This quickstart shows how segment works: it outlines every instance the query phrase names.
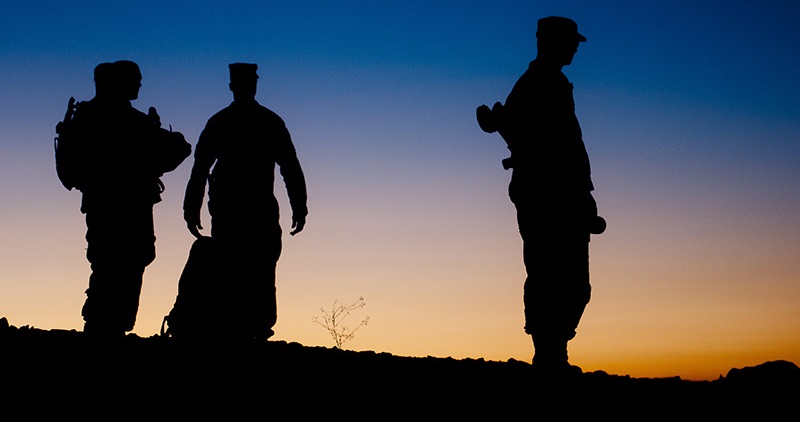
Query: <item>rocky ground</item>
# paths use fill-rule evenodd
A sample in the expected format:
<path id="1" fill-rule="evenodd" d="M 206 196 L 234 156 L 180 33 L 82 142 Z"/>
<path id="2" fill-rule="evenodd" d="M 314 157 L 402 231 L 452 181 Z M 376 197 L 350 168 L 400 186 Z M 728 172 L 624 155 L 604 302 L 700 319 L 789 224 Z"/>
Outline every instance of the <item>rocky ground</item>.
<path id="1" fill-rule="evenodd" d="M 752 367 L 731 369 L 725 376 L 713 381 L 690 381 L 679 378 L 635 378 L 598 371 L 553 378 L 533 373 L 529 363 L 512 360 L 501 362 L 470 359 L 400 357 L 386 353 L 350 351 L 282 342 L 232 345 L 210 340 L 187 345 L 159 336 L 144 338 L 132 335 L 115 342 L 93 342 L 75 330 L 42 330 L 26 326 L 16 327 L 1 319 L 0 324 L 0 357 L 2 364 L 0 407 L 37 415 L 58 409 L 60 414 L 115 416 L 138 414 L 165 417 L 225 416 L 225 420 L 259 417 L 280 419 L 318 417 L 336 420 L 503 420 L 522 419 L 546 420 L 609 415 L 617 420 L 647 420 L 679 417 L 684 420 L 738 420 L 749 415 L 765 421 L 777 417 L 796 420 L 800 396 L 800 368 L 792 362 L 775 361 Z"/>

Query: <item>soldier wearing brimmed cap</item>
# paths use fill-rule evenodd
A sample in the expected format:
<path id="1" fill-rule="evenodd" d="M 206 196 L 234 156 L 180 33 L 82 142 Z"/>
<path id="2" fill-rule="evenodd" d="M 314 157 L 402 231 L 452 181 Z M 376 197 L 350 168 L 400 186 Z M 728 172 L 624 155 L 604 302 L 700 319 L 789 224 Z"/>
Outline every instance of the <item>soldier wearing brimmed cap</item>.
<path id="1" fill-rule="evenodd" d="M 578 32 L 577 24 L 572 20 L 568 18 L 556 16 L 544 17 L 537 22 L 537 28 L 536 37 L 540 40 L 550 40 L 558 42 L 563 41 L 573 41 L 584 42 L 588 40 Z"/>
<path id="2" fill-rule="evenodd" d="M 488 133 L 499 132 L 511 150 L 511 157 L 504 161 L 504 166 L 513 170 L 508 192 L 516 208 L 518 225 L 523 242 L 523 258 L 527 273 L 524 288 L 525 332 L 532 336 L 534 347 L 533 368 L 548 373 L 573 373 L 581 371 L 568 363 L 567 342 L 576 336 L 576 329 L 590 298 L 588 247 L 590 234 L 603 233 L 606 222 L 598 216 L 588 156 L 575 110 L 572 85 L 561 69 L 571 63 L 580 43 L 587 39 L 578 32 L 577 24 L 569 18 L 551 16 L 539 20 L 537 27 L 537 55 L 513 87 L 504 104 L 497 102 L 491 110 L 484 104 L 477 109 L 479 126 Z"/>
<path id="3" fill-rule="evenodd" d="M 256 64 L 234 63 L 229 65 L 230 79 L 229 87 L 233 94 L 233 102 L 210 118 L 202 132 L 196 146 L 193 167 L 184 198 L 184 218 L 191 233 L 200 239 L 202 229 L 200 216 L 206 186 L 208 182 L 208 210 L 211 217 L 211 236 L 220 261 L 220 303 L 216 304 L 231 324 L 226 327 L 238 339 L 265 341 L 274 334 L 272 329 L 277 319 L 275 273 L 282 246 L 282 232 L 279 222 L 279 205 L 274 193 L 275 165 L 278 165 L 286 187 L 292 212 L 292 236 L 303 230 L 308 212 L 305 179 L 292 140 L 284 122 L 277 114 L 258 103 L 255 98 L 258 78 Z"/>

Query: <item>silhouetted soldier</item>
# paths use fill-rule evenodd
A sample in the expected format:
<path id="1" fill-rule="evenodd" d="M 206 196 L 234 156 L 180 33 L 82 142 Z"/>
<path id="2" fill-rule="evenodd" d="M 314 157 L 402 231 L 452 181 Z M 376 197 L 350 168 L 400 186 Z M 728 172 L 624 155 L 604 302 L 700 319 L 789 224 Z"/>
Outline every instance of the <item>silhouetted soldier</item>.
<path id="1" fill-rule="evenodd" d="M 537 30 L 537 56 L 518 80 L 503 105 L 498 101 L 491 110 L 484 105 L 477 109 L 478 122 L 485 132 L 500 132 L 511 152 L 511 157 L 503 161 L 504 167 L 513 169 L 508 195 L 516 207 L 518 224 L 523 243 L 523 254 L 527 275 L 524 287 L 525 332 L 532 336 L 535 350 L 533 368 L 552 371 L 569 370 L 567 344 L 576 334 L 576 329 L 590 297 L 588 246 L 591 233 L 599 234 L 605 230 L 605 221 L 597 215 L 597 206 L 591 193 L 594 189 L 590 174 L 590 166 L 579 123 L 575 114 L 572 85 L 562 72 L 562 67 L 570 64 L 580 42 L 587 41 L 578 31 L 574 21 L 561 17 L 548 17 L 539 20 Z"/>
<path id="2" fill-rule="evenodd" d="M 265 341 L 274 334 L 272 329 L 277 321 L 275 273 L 282 246 L 282 232 L 279 222 L 279 204 L 274 195 L 275 165 L 278 165 L 286 187 L 292 212 L 292 236 L 303 230 L 308 212 L 305 179 L 292 140 L 284 122 L 279 116 L 256 101 L 257 79 L 257 64 L 235 63 L 229 65 L 230 77 L 229 87 L 233 94 L 233 102 L 210 118 L 200 136 L 196 146 L 191 177 L 187 185 L 184 203 L 184 218 L 191 233 L 200 239 L 202 202 L 208 180 L 208 209 L 211 216 L 211 237 L 219 254 L 222 274 L 219 301 L 223 317 L 230 321 L 227 334 L 248 340 Z"/>
<path id="3" fill-rule="evenodd" d="M 191 152 L 191 146 L 180 133 L 162 129 L 154 107 L 148 116 L 131 106 L 131 100 L 137 99 L 141 81 L 141 74 L 135 62 L 120 61 L 112 63 L 102 63 L 95 68 L 96 95 L 93 99 L 78 104 L 71 120 L 60 123 L 59 144 L 71 148 L 69 163 L 61 163 L 69 169 L 71 185 L 82 192 L 81 212 L 86 215 L 87 258 L 91 264 L 92 272 L 82 313 L 85 323 L 84 332 L 99 337 L 121 337 L 135 325 L 145 267 L 155 259 L 155 239 L 153 217 L 153 206 L 160 201 L 163 188 L 160 178 L 164 173 L 174 170 Z"/>

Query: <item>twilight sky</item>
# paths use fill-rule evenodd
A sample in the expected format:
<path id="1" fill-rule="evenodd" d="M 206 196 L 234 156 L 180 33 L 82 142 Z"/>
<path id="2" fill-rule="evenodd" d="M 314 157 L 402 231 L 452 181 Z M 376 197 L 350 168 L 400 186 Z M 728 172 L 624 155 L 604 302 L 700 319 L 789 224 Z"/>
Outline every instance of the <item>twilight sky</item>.
<path id="1" fill-rule="evenodd" d="M 302 1 L 82 2 L 3 2 L 0 18 L 0 236 L 0 312 L 12 325 L 82 330 L 81 310 L 89 277 L 79 192 L 64 190 L 55 174 L 52 141 L 70 95 L 85 101 L 93 96 L 92 68 L 100 61 L 136 60 L 144 75 L 137 108 L 157 107 L 164 123 L 183 133 L 193 146 L 208 117 L 231 102 L 227 64 L 241 61 L 259 64 L 259 101 L 285 118 L 308 181 L 310 214 L 304 233 L 286 237 L 278 271 L 278 321 L 275 339 L 325 346 L 333 344 L 326 331 L 311 321 L 335 301 L 351 302 L 363 296 L 368 305 L 351 315 L 353 326 L 367 314 L 371 321 L 344 347 L 410 356 L 530 360 L 534 349 L 522 329 L 522 285 L 525 275 L 513 206 L 505 193 L 510 176 L 499 163 L 508 153 L 500 137 L 481 132 L 474 118 L 475 106 L 502 101 L 535 54 L 535 20 L 548 15 L 571 16 L 588 39 L 565 72 L 575 86 L 576 109 L 592 164 L 597 206 L 610 225 L 605 234 L 592 237 L 590 262 L 593 295 L 569 350 L 572 363 L 585 369 L 640 377 L 679 376 L 686 379 L 715 379 L 730 369 L 782 358 L 800 364 L 800 99 L 800 3 L 786 0 L 750 1 Z M 182 221 L 181 203 L 192 160 L 166 176 L 164 201 L 156 206 L 157 260 L 146 269 L 136 334 L 154 336 L 175 300 L 178 279 L 193 239 Z M 288 203 L 281 183 L 275 184 L 283 210 L 284 229 L 290 228 Z"/>

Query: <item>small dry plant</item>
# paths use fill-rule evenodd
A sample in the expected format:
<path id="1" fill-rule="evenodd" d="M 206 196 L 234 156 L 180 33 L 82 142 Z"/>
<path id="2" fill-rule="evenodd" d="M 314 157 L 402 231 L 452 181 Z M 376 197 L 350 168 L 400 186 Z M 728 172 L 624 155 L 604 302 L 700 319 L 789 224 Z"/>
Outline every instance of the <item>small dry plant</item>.
<path id="1" fill-rule="evenodd" d="M 341 349 L 344 343 L 354 338 L 356 332 L 359 328 L 368 324 L 370 316 L 366 316 L 355 328 L 351 329 L 344 325 L 345 319 L 355 310 L 366 306 L 365 299 L 361 296 L 358 300 L 348 305 L 340 303 L 336 300 L 334 301 L 330 311 L 328 311 L 324 308 L 320 308 L 321 316 L 312 317 L 312 321 L 326 329 L 334 341 L 337 348 Z"/>

